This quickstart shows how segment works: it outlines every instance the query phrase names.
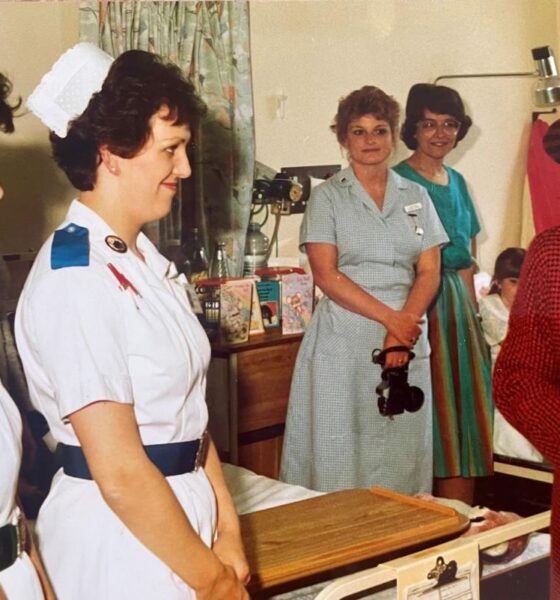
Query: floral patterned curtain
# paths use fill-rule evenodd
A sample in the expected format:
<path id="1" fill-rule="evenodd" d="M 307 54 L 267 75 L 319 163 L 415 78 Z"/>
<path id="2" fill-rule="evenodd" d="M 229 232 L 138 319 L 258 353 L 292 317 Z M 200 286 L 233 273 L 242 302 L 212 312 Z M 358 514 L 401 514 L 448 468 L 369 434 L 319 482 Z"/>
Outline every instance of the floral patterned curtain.
<path id="1" fill-rule="evenodd" d="M 198 226 L 211 255 L 217 238 L 225 242 L 231 262 L 233 274 L 241 274 L 245 236 L 249 218 L 254 168 L 254 136 L 249 44 L 249 9 L 247 1 L 164 1 L 122 2 L 104 0 L 80 2 L 80 40 L 94 42 L 114 57 L 129 49 L 141 49 L 157 53 L 179 65 L 189 77 L 209 108 L 209 116 L 195 137 L 193 148 L 193 177 L 187 181 L 182 194 L 184 207 L 179 199 L 171 215 L 149 232 L 164 252 L 168 244 L 186 234 L 180 231 L 183 223 L 188 227 Z"/>

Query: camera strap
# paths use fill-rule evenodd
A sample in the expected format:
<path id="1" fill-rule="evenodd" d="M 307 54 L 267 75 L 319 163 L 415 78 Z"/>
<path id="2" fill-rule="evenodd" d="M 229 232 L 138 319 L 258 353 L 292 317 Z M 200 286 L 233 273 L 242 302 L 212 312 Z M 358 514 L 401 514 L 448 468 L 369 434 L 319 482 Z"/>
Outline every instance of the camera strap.
<path id="1" fill-rule="evenodd" d="M 411 360 L 416 356 L 408 347 L 401 345 L 389 347 L 383 350 L 379 349 L 374 349 L 372 352 L 372 362 L 379 365 L 384 366 L 387 355 L 392 352 L 407 352 L 409 356 L 409 360 Z"/>

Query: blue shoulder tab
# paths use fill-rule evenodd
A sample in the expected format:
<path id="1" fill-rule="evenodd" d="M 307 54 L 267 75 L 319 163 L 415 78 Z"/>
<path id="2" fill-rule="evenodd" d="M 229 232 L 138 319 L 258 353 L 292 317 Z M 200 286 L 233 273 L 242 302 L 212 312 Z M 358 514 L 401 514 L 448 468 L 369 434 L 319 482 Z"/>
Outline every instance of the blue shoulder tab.
<path id="1" fill-rule="evenodd" d="M 53 270 L 66 267 L 79 266 L 89 266 L 89 229 L 71 223 L 63 228 L 55 231 L 51 249 L 51 267 Z"/>

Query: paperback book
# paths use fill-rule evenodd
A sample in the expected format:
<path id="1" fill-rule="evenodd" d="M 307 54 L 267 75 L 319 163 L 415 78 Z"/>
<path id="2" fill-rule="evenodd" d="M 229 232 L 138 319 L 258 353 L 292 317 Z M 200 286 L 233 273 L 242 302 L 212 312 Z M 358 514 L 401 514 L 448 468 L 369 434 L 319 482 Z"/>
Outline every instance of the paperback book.
<path id="1" fill-rule="evenodd" d="M 228 343 L 239 343 L 248 341 L 251 321 L 251 311 L 252 293 L 254 281 L 250 279 L 237 279 L 220 284 L 220 327 L 224 340 Z"/>
<path id="2" fill-rule="evenodd" d="M 262 317 L 263 324 L 265 329 L 272 328 L 280 327 L 281 310 L 280 295 L 280 282 L 277 280 L 256 281 L 256 286 Z"/>

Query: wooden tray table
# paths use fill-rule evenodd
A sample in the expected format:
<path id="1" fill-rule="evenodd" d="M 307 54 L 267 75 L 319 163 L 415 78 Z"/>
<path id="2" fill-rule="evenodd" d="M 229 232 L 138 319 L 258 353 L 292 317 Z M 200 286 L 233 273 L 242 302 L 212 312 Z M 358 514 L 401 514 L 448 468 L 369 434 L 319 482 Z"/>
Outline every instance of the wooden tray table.
<path id="1" fill-rule="evenodd" d="M 370 489 L 355 489 L 336 492 L 266 510 L 245 514 L 240 517 L 242 534 L 251 571 L 250 592 L 261 592 L 266 589 L 368 559 L 373 559 L 395 552 L 458 534 L 469 526 L 468 518 L 448 507 L 374 487 Z"/>

